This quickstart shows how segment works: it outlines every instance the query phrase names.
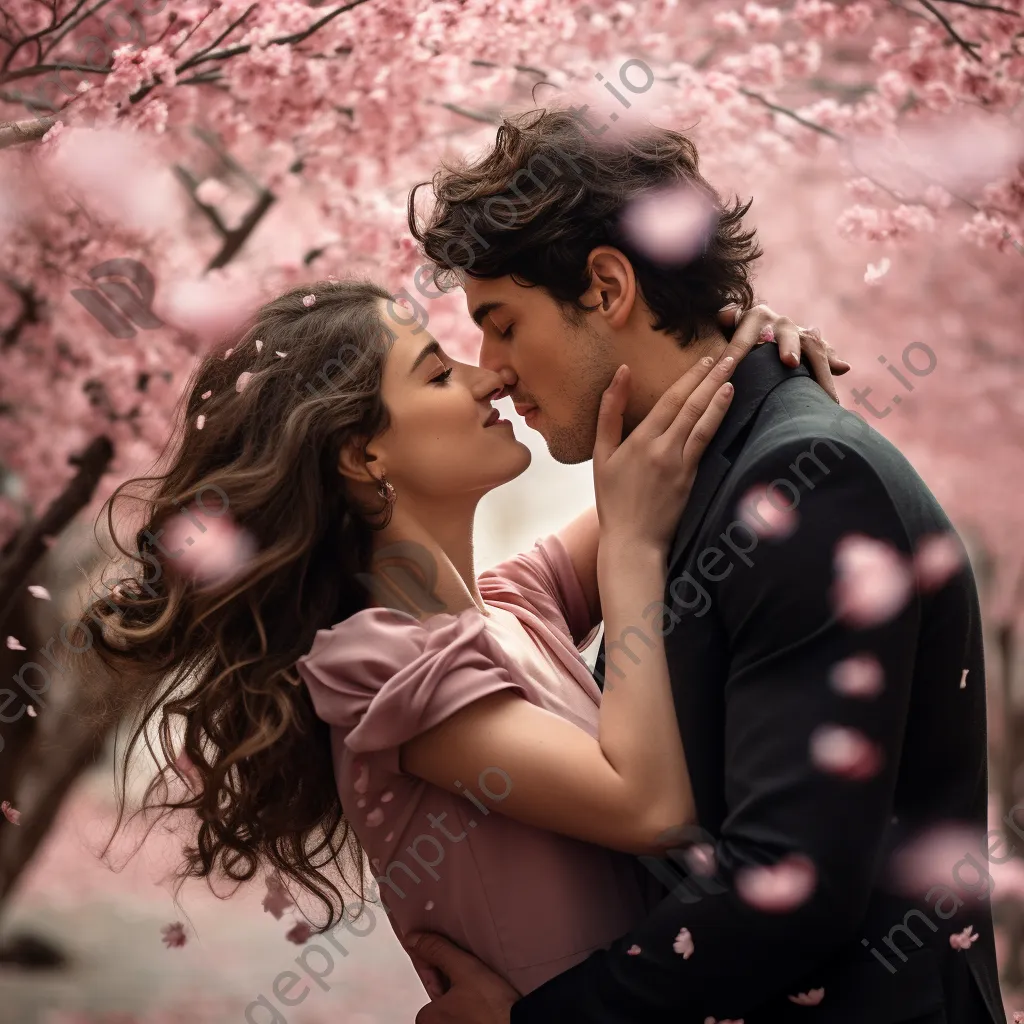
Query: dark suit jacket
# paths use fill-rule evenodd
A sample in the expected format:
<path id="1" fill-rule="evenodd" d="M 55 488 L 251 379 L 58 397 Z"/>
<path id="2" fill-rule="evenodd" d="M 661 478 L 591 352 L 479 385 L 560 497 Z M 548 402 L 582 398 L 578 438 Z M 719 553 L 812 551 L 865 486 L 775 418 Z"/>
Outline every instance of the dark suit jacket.
<path id="1" fill-rule="evenodd" d="M 664 900 L 633 931 L 523 998 L 512 1008 L 511 1023 L 704 1024 L 704 1020 L 827 1024 L 988 1024 L 1005 1021 L 998 987 L 988 887 L 964 862 L 952 868 L 972 891 L 941 888 L 913 898 L 894 892 L 885 867 L 895 846 L 930 826 L 957 822 L 972 832 L 962 851 L 984 866 L 987 799 L 985 682 L 978 598 L 967 564 L 937 590 L 913 590 L 900 610 L 885 622 L 854 628 L 834 610 L 836 545 L 851 533 L 885 541 L 909 559 L 923 537 L 953 529 L 936 500 L 903 456 L 861 419 L 838 408 L 801 367 L 786 369 L 768 345 L 749 354 L 735 370 L 733 405 L 704 457 L 668 561 L 667 614 L 646 616 L 633 636 L 606 638 L 596 675 L 611 684 L 645 631 L 663 631 L 670 676 L 701 828 L 716 852 L 717 875 L 685 877 L 681 855 L 645 860 L 666 884 Z M 732 883 L 743 866 L 771 864 L 792 853 L 809 857 L 817 872 L 813 894 L 789 913 L 763 913 L 740 898 Z M 882 756 L 877 772 L 859 781 L 815 768 L 810 752 L 815 731 L 830 724 L 860 731 Z M 774 504 L 791 508 L 798 526 L 788 537 L 759 536 L 740 521 L 739 499 L 774 482 Z M 883 670 L 884 688 L 873 698 L 843 696 L 832 684 L 831 670 L 839 661 L 860 654 L 874 656 Z M 981 937 L 966 951 L 952 949 L 948 937 L 970 924 Z M 689 958 L 673 951 L 673 939 L 687 927 L 695 947 Z M 822 987 L 825 997 L 813 1007 L 788 998 Z"/>

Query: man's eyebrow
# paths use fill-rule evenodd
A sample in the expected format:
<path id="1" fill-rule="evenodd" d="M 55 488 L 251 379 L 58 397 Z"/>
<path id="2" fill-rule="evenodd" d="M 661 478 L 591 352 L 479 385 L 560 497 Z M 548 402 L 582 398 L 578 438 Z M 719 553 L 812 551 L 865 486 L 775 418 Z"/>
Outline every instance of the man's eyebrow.
<path id="1" fill-rule="evenodd" d="M 433 354 L 438 354 L 440 350 L 440 346 L 438 340 L 431 340 L 420 352 L 416 358 L 409 371 L 410 375 L 416 371 L 416 370 L 427 357 Z"/>
<path id="2" fill-rule="evenodd" d="M 505 302 L 497 301 L 483 303 L 476 307 L 472 314 L 472 318 L 478 327 L 482 327 L 482 320 L 491 312 L 505 305 Z"/>

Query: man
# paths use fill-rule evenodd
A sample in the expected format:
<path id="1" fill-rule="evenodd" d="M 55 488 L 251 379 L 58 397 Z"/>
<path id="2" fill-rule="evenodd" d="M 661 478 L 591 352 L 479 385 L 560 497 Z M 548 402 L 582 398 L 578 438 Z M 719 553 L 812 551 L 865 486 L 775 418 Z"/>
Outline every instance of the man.
<path id="1" fill-rule="evenodd" d="M 678 856 L 652 864 L 666 884 L 665 898 L 630 934 L 523 997 L 473 958 L 435 935 L 417 938 L 415 953 L 449 977 L 450 989 L 419 1012 L 416 1024 L 784 1022 L 958 1024 L 1002 1022 L 988 891 L 928 858 L 931 830 L 956 826 L 964 853 L 984 856 L 987 795 L 984 667 L 977 593 L 966 559 L 933 575 L 935 551 L 950 553 L 956 535 L 931 493 L 897 450 L 856 416 L 839 411 L 801 365 L 787 368 L 762 348 L 736 366 L 731 408 L 706 452 L 670 554 L 663 612 L 642 625 L 662 632 L 701 828 L 680 836 Z M 684 137 L 660 129 L 609 144 L 571 114 L 553 110 L 503 125 L 492 153 L 434 179 L 438 202 L 425 227 L 412 226 L 439 274 L 464 284 L 470 313 L 484 331 L 480 363 L 501 373 L 518 407 L 561 463 L 584 461 L 592 452 L 600 397 L 619 363 L 629 363 L 632 384 L 624 427 L 638 424 L 671 382 L 699 359 L 725 350 L 715 311 L 730 301 L 751 306 L 750 265 L 759 253 L 739 202 L 725 206 L 697 170 L 696 150 Z M 717 211 L 694 259 L 656 260 L 623 226 L 629 203 L 668 183 L 682 184 Z M 612 680 L 624 657 L 642 657 L 643 629 L 607 638 L 595 675 Z"/>

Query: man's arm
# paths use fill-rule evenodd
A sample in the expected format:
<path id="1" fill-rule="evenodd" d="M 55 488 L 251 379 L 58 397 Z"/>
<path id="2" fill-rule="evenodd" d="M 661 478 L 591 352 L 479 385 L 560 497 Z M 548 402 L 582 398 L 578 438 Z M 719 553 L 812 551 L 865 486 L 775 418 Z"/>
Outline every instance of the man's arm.
<path id="1" fill-rule="evenodd" d="M 840 443 L 844 458 L 829 456 L 831 468 L 800 489 L 798 530 L 785 541 L 760 540 L 747 565 L 737 561 L 724 579 L 713 585 L 713 611 L 729 634 L 732 654 L 725 690 L 725 793 L 728 809 L 715 849 L 721 892 L 685 904 L 670 895 L 630 934 L 516 1002 L 510 1024 L 572 1021 L 599 1024 L 738 1018 L 773 997 L 796 994 L 799 981 L 854 935 L 868 903 L 882 837 L 889 821 L 908 704 L 919 616 L 916 594 L 895 617 L 870 628 L 853 629 L 832 613 L 836 545 L 849 534 L 867 535 L 909 552 L 909 540 L 883 484 L 859 456 Z M 792 854 L 811 859 L 817 882 L 811 895 L 784 913 L 763 913 L 740 897 L 734 886 L 746 868 L 775 863 Z M 812 739 L 826 745 L 829 725 L 855 730 L 878 749 L 878 770 L 859 781 L 821 770 L 811 760 Z M 881 665 L 885 687 L 873 701 L 858 701 L 839 695 L 829 684 L 835 664 L 854 655 L 873 655 Z M 772 455 L 734 489 L 738 497 L 755 484 L 793 476 L 789 468 L 806 443 Z M 688 929 L 694 952 L 686 957 L 672 946 L 683 928 Z M 736 511 L 729 509 L 720 526 L 724 529 Z M 685 681 L 685 662 L 673 676 Z"/>

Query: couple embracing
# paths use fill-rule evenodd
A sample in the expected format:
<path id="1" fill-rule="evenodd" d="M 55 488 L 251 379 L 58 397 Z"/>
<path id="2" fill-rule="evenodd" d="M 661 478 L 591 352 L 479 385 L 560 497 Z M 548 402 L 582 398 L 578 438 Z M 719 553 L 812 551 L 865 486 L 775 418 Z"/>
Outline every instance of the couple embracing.
<path id="1" fill-rule="evenodd" d="M 235 578 L 204 586 L 171 570 L 158 578 L 156 597 L 122 585 L 111 643 L 96 647 L 107 668 L 125 675 L 148 720 L 183 734 L 201 827 L 186 870 L 248 878 L 261 866 L 318 899 L 333 924 L 346 899 L 334 879 L 363 899 L 379 899 L 431 997 L 416 1024 L 707 1024 L 947 1024 L 1003 1023 L 989 901 L 896 867 L 946 828 L 982 843 L 987 803 L 984 664 L 976 584 L 947 517 L 906 459 L 860 419 L 839 411 L 831 373 L 847 370 L 818 335 L 754 303 L 750 269 L 759 252 L 742 204 L 725 205 L 700 174 L 691 142 L 660 128 L 602 142 L 568 113 L 549 109 L 506 122 L 485 157 L 437 172 L 429 217 L 409 222 L 442 283 L 460 285 L 483 340 L 478 365 L 462 363 L 399 310 L 389 290 L 364 281 L 319 282 L 268 302 L 230 351 L 206 358 L 190 383 L 179 439 L 145 509 L 150 538 L 201 488 L 218 485 L 258 551 Z M 474 565 L 473 521 L 480 498 L 525 471 L 531 454 L 491 403 L 508 396 L 561 464 L 593 460 L 596 506 L 522 553 L 480 574 Z M 648 257 L 620 228 L 627 204 L 654 189 L 685 184 L 717 211 L 699 252 L 675 263 Z M 396 549 L 429 567 L 412 603 L 386 600 Z M 604 641 L 593 673 L 581 654 L 604 624 Z M 303 389 L 328 364 L 329 385 Z"/>

